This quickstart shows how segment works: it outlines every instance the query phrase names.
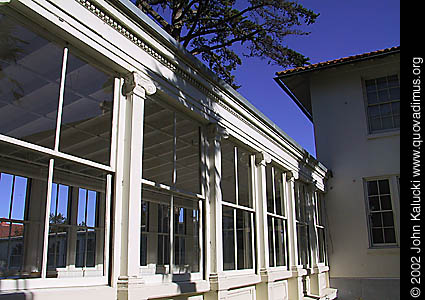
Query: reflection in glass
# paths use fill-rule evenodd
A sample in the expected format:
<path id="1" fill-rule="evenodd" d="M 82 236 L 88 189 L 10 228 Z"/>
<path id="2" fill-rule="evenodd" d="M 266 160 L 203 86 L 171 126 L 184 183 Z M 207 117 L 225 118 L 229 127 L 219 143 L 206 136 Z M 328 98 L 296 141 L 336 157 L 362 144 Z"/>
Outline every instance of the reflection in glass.
<path id="1" fill-rule="evenodd" d="M 274 225 L 275 229 L 275 238 L 276 260 L 276 266 L 285 266 L 286 264 L 286 243 L 285 239 L 286 225 L 286 220 L 276 218 L 274 219 L 275 223 Z"/>
<path id="2" fill-rule="evenodd" d="M 224 270 L 235 270 L 235 242 L 234 219 L 234 209 L 229 207 L 223 206 L 222 213 L 223 238 L 223 264 Z"/>
<path id="3" fill-rule="evenodd" d="M 221 185 L 222 195 L 223 201 L 234 203 L 236 203 L 236 186 L 235 163 L 235 153 L 236 149 L 234 145 L 226 140 L 222 140 L 221 147 L 222 168 L 221 179 Z"/>
<path id="4" fill-rule="evenodd" d="M 37 255 L 42 252 L 44 235 L 43 230 L 44 211 L 46 203 L 45 198 L 47 190 L 47 172 L 48 168 L 46 164 L 25 161 L 25 162 L 13 155 L 18 148 L 16 146 L 15 151 L 11 151 L 5 158 L 4 153 L 0 153 L 0 278 L 25 278 L 40 277 L 41 273 L 41 256 Z M 20 150 L 19 156 L 31 156 L 30 151 Z"/>
<path id="5" fill-rule="evenodd" d="M 199 272 L 199 255 L 200 251 L 199 246 L 199 210 L 197 201 L 190 200 L 176 197 L 174 200 L 175 205 L 174 208 L 174 268 L 173 273 L 182 273 Z"/>
<path id="6" fill-rule="evenodd" d="M 251 185 L 250 182 L 250 166 L 251 162 L 250 158 L 250 154 L 241 148 L 237 148 L 238 160 L 237 168 L 238 170 L 238 204 L 243 206 L 252 207 L 251 195 L 250 190 Z"/>
<path id="7" fill-rule="evenodd" d="M 148 268 L 148 273 L 153 274 L 164 274 L 169 272 L 170 254 L 170 206 L 171 196 L 147 190 L 142 190 L 142 216 L 140 265 Z"/>
<path id="8" fill-rule="evenodd" d="M 113 101 L 113 77 L 97 68 L 91 64 L 80 59 L 71 52 L 68 55 L 68 60 L 65 84 L 65 90 L 61 129 L 59 149 L 63 152 L 104 164 L 109 166 L 110 156 Z"/>
<path id="9" fill-rule="evenodd" d="M 173 185 L 174 147 L 174 113 L 152 101 L 146 101 L 145 104 L 144 129 L 143 142 L 143 162 L 142 177 L 151 181 L 164 184 L 171 186 Z"/>
<path id="10" fill-rule="evenodd" d="M 249 269 L 253 267 L 252 246 L 252 234 L 251 215 L 253 213 L 241 210 L 236 210 L 236 219 L 237 241 L 237 269 Z"/>

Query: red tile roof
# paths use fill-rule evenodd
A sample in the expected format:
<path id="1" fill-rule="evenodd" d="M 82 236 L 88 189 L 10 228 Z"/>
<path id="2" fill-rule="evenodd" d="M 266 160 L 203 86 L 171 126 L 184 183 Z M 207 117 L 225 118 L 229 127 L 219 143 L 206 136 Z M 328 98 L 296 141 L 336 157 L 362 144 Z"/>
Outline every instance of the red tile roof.
<path id="1" fill-rule="evenodd" d="M 22 224 L 12 224 L 11 232 L 10 229 L 10 223 L 6 222 L 0 222 L 0 238 L 8 238 L 9 236 L 9 230 L 10 232 L 10 236 L 12 237 L 17 236 L 21 236 L 23 235 L 24 225 Z"/>
<path id="2" fill-rule="evenodd" d="M 276 73 L 277 76 L 284 76 L 299 72 L 312 71 L 323 68 L 331 67 L 333 66 L 365 59 L 372 58 L 377 56 L 390 54 L 400 51 L 400 46 L 396 46 L 394 47 L 388 48 L 370 52 L 341 58 L 318 63 L 300 67 L 295 68 L 277 72 Z"/>

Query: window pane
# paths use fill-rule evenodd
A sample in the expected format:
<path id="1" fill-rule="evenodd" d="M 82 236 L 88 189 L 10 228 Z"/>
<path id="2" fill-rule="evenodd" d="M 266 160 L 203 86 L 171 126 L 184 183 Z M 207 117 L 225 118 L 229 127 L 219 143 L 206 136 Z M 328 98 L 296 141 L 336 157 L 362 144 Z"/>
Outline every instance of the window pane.
<path id="1" fill-rule="evenodd" d="M 200 158 L 199 135 L 199 127 L 195 121 L 184 117 L 179 114 L 176 114 L 176 136 L 177 140 L 176 149 L 176 186 L 178 189 L 195 193 L 200 193 Z"/>
<path id="2" fill-rule="evenodd" d="M 267 165 L 266 168 L 266 186 L 267 206 L 267 211 L 271 213 L 274 213 L 274 199 L 273 192 L 272 171 L 272 167 L 269 165 Z"/>
<path id="3" fill-rule="evenodd" d="M 379 98 L 378 102 L 385 102 L 389 100 L 389 95 L 388 90 L 381 90 L 379 91 L 378 92 L 378 100 Z"/>
<path id="4" fill-rule="evenodd" d="M 47 269 L 47 277 L 55 277 L 57 273 L 56 272 L 56 268 L 62 268 L 66 267 L 67 251 L 67 243 L 69 235 L 68 234 L 68 227 L 51 225 L 49 227 L 48 252 Z"/>
<path id="5" fill-rule="evenodd" d="M 384 117 L 381 119 L 382 123 L 382 128 L 385 129 L 389 129 L 394 127 L 393 122 L 393 118 L 391 117 Z"/>
<path id="6" fill-rule="evenodd" d="M 1 44 L 0 49 L 0 133 L 19 139 L 47 147 L 53 148 L 54 142 L 61 70 L 63 50 L 32 30 L 32 25 L 25 24 L 6 14 L 4 9 L 0 9 L 0 38 Z"/>
<path id="7" fill-rule="evenodd" d="M 149 268 L 145 272 L 149 274 L 162 274 L 169 273 L 170 251 L 170 207 L 171 197 L 172 196 L 144 189 L 142 191 L 142 224 L 141 255 L 141 265 Z M 175 222 L 182 220 L 184 226 L 184 215 L 182 211 L 182 219 L 179 217 Z M 184 232 L 185 226 L 179 230 Z M 178 207 L 176 211 L 180 211 Z"/>
<path id="8" fill-rule="evenodd" d="M 379 105 L 375 105 L 373 106 L 369 106 L 368 109 L 368 114 L 369 118 L 379 117 L 380 116 L 380 112 Z"/>
<path id="9" fill-rule="evenodd" d="M 236 211 L 237 249 L 237 261 L 238 259 L 237 269 L 249 269 L 253 267 L 252 246 L 252 233 L 251 214 L 252 213 L 237 209 Z"/>
<path id="10" fill-rule="evenodd" d="M 392 105 L 392 111 L 394 115 L 399 115 L 400 113 L 400 102 L 394 102 L 390 105 Z"/>
<path id="11" fill-rule="evenodd" d="M 268 235 L 269 253 L 269 265 L 270 267 L 274 267 L 275 265 L 274 253 L 275 249 L 274 244 L 274 237 L 273 222 L 273 218 L 270 216 L 267 217 L 268 231 Z"/>
<path id="12" fill-rule="evenodd" d="M 366 80 L 365 83 L 367 92 L 375 91 L 376 89 L 376 84 L 374 79 L 370 80 Z"/>
<path id="13" fill-rule="evenodd" d="M 376 80 L 378 90 L 379 89 L 383 89 L 387 88 L 387 81 L 386 77 L 380 77 L 382 78 L 377 78 Z"/>
<path id="14" fill-rule="evenodd" d="M 380 228 L 372 228 L 372 240 L 373 244 L 382 243 L 384 243 L 383 232 L 384 231 Z"/>
<path id="15" fill-rule="evenodd" d="M 71 51 L 68 55 L 68 61 L 66 75 L 64 100 L 60 138 L 60 151 L 101 163 L 106 165 L 110 165 L 110 153 L 113 103 L 113 77 L 100 70 L 89 63 L 77 57 Z"/>
<path id="16" fill-rule="evenodd" d="M 367 99 L 369 104 L 375 104 L 379 102 L 378 100 L 378 96 L 377 92 L 368 92 L 367 95 Z"/>
<path id="17" fill-rule="evenodd" d="M 392 210 L 391 199 L 392 198 L 388 195 L 384 196 L 382 196 L 380 197 L 381 207 L 382 210 Z"/>
<path id="18" fill-rule="evenodd" d="M 383 226 L 385 227 L 394 226 L 393 213 L 391 212 L 386 212 L 382 213 L 383 222 Z"/>
<path id="19" fill-rule="evenodd" d="M 386 178 L 385 180 L 380 180 L 378 181 L 379 185 L 379 192 L 381 195 L 384 194 L 390 194 L 390 191 L 389 182 Z"/>
<path id="20" fill-rule="evenodd" d="M 0 225 L 0 278 L 23 278 L 40 277 L 41 273 L 41 266 L 44 235 L 44 213 L 46 206 L 47 181 L 48 173 L 48 165 L 40 161 L 27 161 L 23 162 L 19 159 L 15 159 L 16 156 L 25 157 L 34 157 L 33 152 L 15 146 L 5 147 L 0 142 L 0 209 L 2 221 Z M 10 205 L 12 202 L 12 209 L 10 212 Z M 16 218 L 13 221 L 10 217 Z"/>
<path id="21" fill-rule="evenodd" d="M 377 196 L 371 196 L 373 197 L 369 197 L 369 207 L 370 211 L 377 211 L 381 210 L 380 207 L 379 201 L 379 197 Z"/>
<path id="22" fill-rule="evenodd" d="M 385 243 L 396 243 L 395 232 L 394 228 L 384 228 L 384 233 Z"/>
<path id="23" fill-rule="evenodd" d="M 224 270 L 235 270 L 235 243 L 234 220 L 234 209 L 224 206 L 223 205 L 222 214 L 223 238 L 223 262 Z"/>
<path id="24" fill-rule="evenodd" d="M 199 240 L 199 210 L 197 201 L 190 200 L 176 197 L 174 201 L 175 205 L 174 210 L 174 273 L 184 273 L 199 272 L 199 261 L 200 257 Z"/>
<path id="25" fill-rule="evenodd" d="M 326 246 L 325 241 L 326 243 L 325 234 L 325 229 L 323 228 L 318 228 L 318 243 L 319 243 L 318 247 L 319 261 L 320 263 L 324 263 L 326 259 Z"/>
<path id="26" fill-rule="evenodd" d="M 390 96 L 390 100 L 396 100 L 400 99 L 400 89 L 398 86 L 397 88 L 393 88 L 389 89 Z"/>
<path id="27" fill-rule="evenodd" d="M 12 196 L 13 186 L 14 176 L 10 174 L 4 173 L 0 173 L 0 218 L 10 218 L 10 207 Z"/>
<path id="28" fill-rule="evenodd" d="M 283 192 L 282 188 L 283 186 L 282 177 L 282 173 L 278 170 L 275 169 L 275 194 L 276 210 L 276 214 L 283 215 L 281 216 L 285 215 L 285 211 L 282 194 Z"/>
<path id="29" fill-rule="evenodd" d="M 146 101 L 145 104 L 144 129 L 143 142 L 143 158 L 142 177 L 149 180 L 171 186 L 173 185 L 174 152 L 174 113 L 152 101 Z"/>
<path id="30" fill-rule="evenodd" d="M 381 116 L 387 116 L 391 115 L 391 104 L 380 104 L 382 105 L 378 105 L 380 106 L 380 110 Z"/>
<path id="31" fill-rule="evenodd" d="M 373 131 L 377 130 L 381 130 L 382 128 L 381 118 L 373 118 L 369 120 L 370 130 Z"/>
<path id="32" fill-rule="evenodd" d="M 285 240 L 286 230 L 285 220 L 275 218 L 275 235 L 276 245 L 275 243 L 276 251 L 276 265 L 278 266 L 282 266 L 286 265 L 286 244 Z"/>
<path id="33" fill-rule="evenodd" d="M 222 172 L 221 185 L 223 201 L 234 203 L 236 203 L 236 190 L 235 167 L 235 149 L 234 145 L 227 141 L 223 139 L 221 147 L 222 167 Z"/>
<path id="34" fill-rule="evenodd" d="M 398 76 L 396 75 L 391 75 L 393 76 L 388 76 L 387 78 L 388 82 L 388 86 L 391 87 L 399 86 Z"/>
<path id="35" fill-rule="evenodd" d="M 299 256 L 298 261 L 299 259 L 299 264 L 305 266 L 305 267 L 309 265 L 309 245 L 308 230 L 308 226 L 304 224 L 298 223 L 297 224 L 297 237 Z"/>
<path id="36" fill-rule="evenodd" d="M 61 220 L 55 224 L 57 232 L 51 231 L 49 237 L 49 248 L 56 258 L 56 263 L 52 262 L 49 277 L 62 277 L 99 276 L 104 275 L 104 255 L 106 200 L 106 184 L 108 173 L 98 169 L 60 159 L 55 159 L 54 163 L 53 180 L 58 185 L 57 212 L 57 219 L 61 219 L 60 215 L 68 215 L 68 225 L 62 225 L 64 221 Z M 58 257 L 67 256 L 61 260 L 66 262 L 66 266 L 74 265 L 78 268 L 92 268 L 85 271 L 72 271 L 67 268 L 61 268 L 62 264 L 57 263 Z M 60 249 L 50 243 L 58 243 L 58 239 L 66 240 L 66 249 L 72 249 L 69 253 L 64 250 L 59 250 L 65 247 L 65 241 L 61 242 Z"/>
<path id="37" fill-rule="evenodd" d="M 374 195 L 378 195 L 378 190 L 377 181 L 368 181 L 367 183 L 368 191 L 368 195 L 370 196 Z"/>
<path id="38" fill-rule="evenodd" d="M 374 227 L 382 227 L 382 220 L 381 213 L 372 213 L 371 216 L 371 226 Z"/>
<path id="39" fill-rule="evenodd" d="M 251 186 L 250 179 L 251 178 L 250 173 L 250 163 L 251 163 L 250 159 L 251 155 L 243 149 L 237 148 L 238 160 L 238 190 L 239 194 L 238 200 L 238 204 L 243 206 L 252 207 L 251 195 L 250 190 Z"/>

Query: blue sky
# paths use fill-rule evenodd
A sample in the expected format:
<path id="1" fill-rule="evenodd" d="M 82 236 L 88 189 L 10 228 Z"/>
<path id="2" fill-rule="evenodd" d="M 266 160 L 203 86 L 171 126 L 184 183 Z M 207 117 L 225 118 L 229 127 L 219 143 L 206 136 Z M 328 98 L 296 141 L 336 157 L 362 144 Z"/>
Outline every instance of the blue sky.
<path id="1" fill-rule="evenodd" d="M 307 36 L 297 36 L 287 39 L 287 46 L 310 58 L 310 63 L 315 63 L 400 45 L 400 2 L 396 0 L 375 0 L 371 1 L 361 0 L 347 0 L 343 1 L 333 0 L 304 0 L 299 2 L 305 7 L 311 9 L 315 12 L 320 14 L 315 24 L 305 27 L 311 34 Z M 297 142 L 315 157 L 314 134 L 313 125 L 293 102 L 274 81 L 275 72 L 283 70 L 280 66 L 268 65 L 260 59 L 249 59 L 235 73 L 238 84 L 243 85 L 238 91 L 263 113 L 275 123 Z"/>
<path id="2" fill-rule="evenodd" d="M 299 4 L 320 14 L 315 24 L 309 26 L 304 29 L 312 33 L 307 36 L 296 36 L 288 38 L 286 45 L 310 58 L 310 62 L 314 63 L 368 52 L 400 45 L 400 0 L 299 0 Z M 284 70 L 280 67 L 268 64 L 259 58 L 243 59 L 243 65 L 234 73 L 236 77 L 236 83 L 243 86 L 237 90 L 256 107 L 310 153 L 315 156 L 314 133 L 313 125 L 301 111 L 276 83 L 273 79 L 277 71 Z"/>

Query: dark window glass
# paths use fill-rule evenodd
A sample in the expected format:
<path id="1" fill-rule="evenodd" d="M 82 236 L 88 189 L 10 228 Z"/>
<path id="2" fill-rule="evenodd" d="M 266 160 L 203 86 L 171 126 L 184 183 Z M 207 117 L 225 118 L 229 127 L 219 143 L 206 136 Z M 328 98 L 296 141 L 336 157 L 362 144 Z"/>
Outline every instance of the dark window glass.
<path id="1" fill-rule="evenodd" d="M 222 194 L 223 201 L 234 203 L 236 203 L 236 185 L 235 162 L 235 146 L 231 143 L 223 139 L 221 146 L 222 168 L 221 186 Z"/>
<path id="2" fill-rule="evenodd" d="M 20 159 L 24 157 L 31 158 L 38 157 L 33 152 L 11 145 L 3 147 L 3 143 L 0 143 L 0 178 L 0 278 L 33 278 L 41 276 L 41 254 L 43 249 L 44 231 L 44 223 L 46 203 L 48 168 L 45 159 L 29 161 Z"/>
<path id="3" fill-rule="evenodd" d="M 235 242 L 234 219 L 234 209 L 224 206 L 223 205 L 222 215 L 223 237 L 223 258 L 224 270 L 235 270 Z"/>
<path id="4" fill-rule="evenodd" d="M 0 133 L 9 136 L 46 147 L 53 148 L 54 144 L 59 93 L 59 88 L 63 57 L 63 50 L 43 37 L 31 27 L 10 14 L 5 15 L 6 9 L 0 8 L 0 15 Z"/>
<path id="5" fill-rule="evenodd" d="M 102 71 L 93 65 L 77 57 L 71 51 L 68 55 L 68 62 L 66 72 L 64 100 L 59 147 L 60 151 L 107 165 L 110 163 L 111 130 L 112 126 L 113 94 L 113 85 L 114 81 L 112 76 Z"/>

